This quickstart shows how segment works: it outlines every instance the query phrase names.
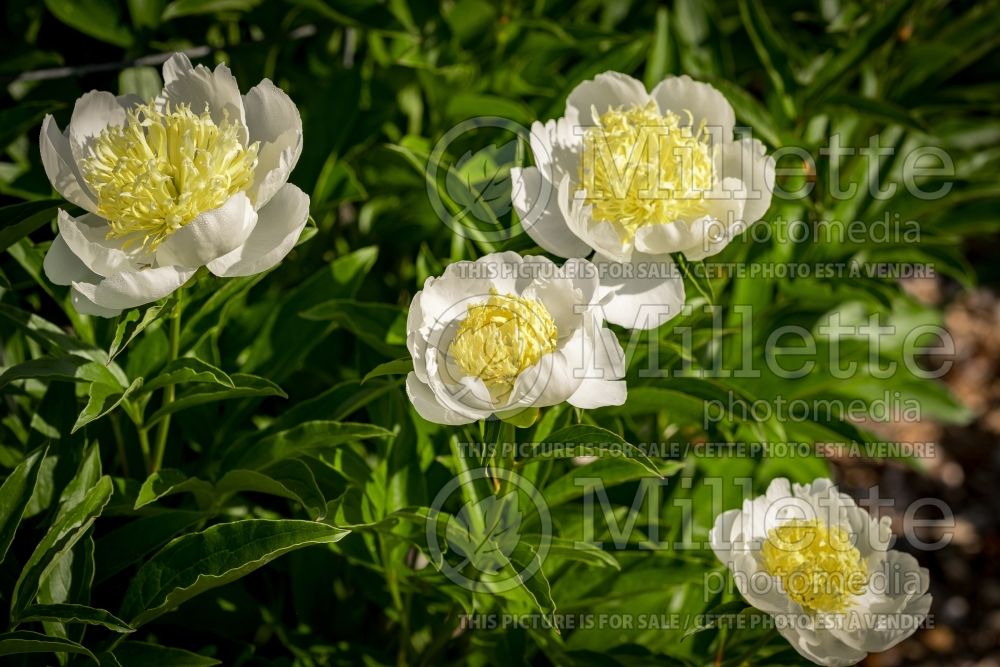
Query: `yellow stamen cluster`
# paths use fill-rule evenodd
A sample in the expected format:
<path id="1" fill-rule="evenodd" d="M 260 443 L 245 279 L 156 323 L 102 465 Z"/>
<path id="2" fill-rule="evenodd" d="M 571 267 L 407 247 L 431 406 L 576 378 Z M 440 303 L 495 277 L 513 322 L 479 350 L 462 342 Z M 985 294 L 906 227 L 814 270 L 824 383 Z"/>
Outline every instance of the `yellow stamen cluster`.
<path id="1" fill-rule="evenodd" d="M 540 300 L 520 297 L 510 294 L 501 296 L 494 288 L 486 302 L 468 306 L 466 317 L 461 323 L 449 349 L 449 355 L 465 374 L 481 378 L 494 397 L 510 392 L 519 374 L 539 362 L 543 356 L 556 350 L 558 337 L 555 320 Z"/>
<path id="2" fill-rule="evenodd" d="M 716 178 L 710 138 L 703 122 L 696 127 L 689 111 L 686 125 L 681 126 L 682 118 L 673 112 L 660 113 L 654 102 L 639 107 L 611 109 L 600 116 L 597 126 L 588 128 L 584 136 L 584 149 L 578 175 L 580 185 L 586 192 L 585 202 L 593 206 L 593 220 L 614 222 L 623 243 L 631 243 L 638 228 L 644 225 L 670 223 L 680 219 L 692 219 L 705 215 L 708 210 L 705 200 L 706 193 L 713 188 Z"/>
<path id="3" fill-rule="evenodd" d="M 162 241 L 203 212 L 218 208 L 233 195 L 247 189 L 252 183 L 259 143 L 243 146 L 240 125 L 227 119 L 216 125 L 207 111 L 197 114 L 186 104 L 159 109 L 151 102 L 132 108 L 124 125 L 105 128 L 91 143 L 88 156 L 80 162 L 82 175 L 97 199 L 97 214 L 109 221 L 108 238 L 125 238 L 125 246 L 138 245 L 143 251 L 152 252 Z"/>
<path id="4" fill-rule="evenodd" d="M 838 526 L 828 527 L 816 520 L 792 520 L 770 530 L 762 547 L 763 565 L 770 574 L 779 578 L 787 595 L 807 611 L 839 612 L 850 606 L 852 597 L 861 594 L 867 585 L 868 575 L 867 566 L 856 547 L 851 544 L 849 532 Z"/>

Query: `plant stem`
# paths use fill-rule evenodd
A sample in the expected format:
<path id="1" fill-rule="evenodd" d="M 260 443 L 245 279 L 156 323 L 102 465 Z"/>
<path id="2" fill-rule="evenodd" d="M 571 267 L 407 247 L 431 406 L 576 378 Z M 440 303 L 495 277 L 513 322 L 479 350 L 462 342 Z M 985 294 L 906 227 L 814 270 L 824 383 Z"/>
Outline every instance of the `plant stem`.
<path id="1" fill-rule="evenodd" d="M 116 444 L 118 457 L 122 470 L 123 476 L 127 478 L 130 477 L 124 441 L 119 420 L 119 415 L 113 412 L 110 416 L 110 420 Z"/>
<path id="2" fill-rule="evenodd" d="M 485 422 L 484 435 L 484 446 L 488 448 L 487 465 L 495 471 L 502 469 L 512 470 L 514 465 L 516 441 L 516 428 L 513 424 L 503 421 L 496 417 L 491 417 Z M 498 495 L 504 486 L 503 481 L 497 472 L 491 475 L 494 493 Z"/>
<path id="3" fill-rule="evenodd" d="M 144 462 L 148 470 L 151 466 L 151 448 L 147 430 L 145 427 L 137 425 L 136 428 L 138 435 Z"/>
<path id="4" fill-rule="evenodd" d="M 178 290 L 177 304 L 170 318 L 169 349 L 168 363 L 177 359 L 179 355 L 181 328 L 181 318 L 183 303 L 183 290 Z M 171 414 L 166 414 L 161 420 L 157 436 L 153 458 L 149 465 L 150 474 L 156 473 L 161 467 L 168 437 L 171 418 Z M 169 383 L 163 390 L 163 399 L 162 406 L 167 406 L 175 400 L 175 385 Z"/>

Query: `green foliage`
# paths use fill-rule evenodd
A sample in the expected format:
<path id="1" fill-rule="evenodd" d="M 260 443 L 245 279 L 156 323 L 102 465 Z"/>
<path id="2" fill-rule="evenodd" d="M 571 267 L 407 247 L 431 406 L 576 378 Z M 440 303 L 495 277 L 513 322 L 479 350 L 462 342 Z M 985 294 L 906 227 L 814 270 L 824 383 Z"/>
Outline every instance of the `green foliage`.
<path id="1" fill-rule="evenodd" d="M 900 338 L 872 358 L 864 341 L 841 340 L 841 362 L 857 364 L 850 378 L 836 377 L 823 328 L 835 313 L 849 323 L 890 322 L 903 332 L 941 320 L 935 308 L 915 302 L 894 279 L 863 270 L 880 262 L 927 264 L 964 287 L 976 281 L 962 244 L 1000 229 L 998 171 L 998 3 L 717 1 L 652 3 L 587 0 L 531 3 L 293 0 L 281 3 L 240 0 L 14 0 L 5 4 L 0 69 L 5 85 L 0 120 L 0 471 L 0 601 L 6 609 L 0 655 L 19 664 L 161 665 L 609 664 L 805 664 L 773 630 L 702 628 L 463 629 L 464 614 L 637 614 L 752 614 L 733 592 L 707 597 L 703 578 L 721 567 L 705 543 L 717 510 L 735 507 L 778 475 L 802 482 L 829 474 L 822 457 L 772 458 L 773 443 L 865 443 L 876 438 L 847 415 L 810 413 L 795 421 L 751 409 L 785 400 L 857 401 L 869 412 L 888 391 L 916 402 L 927 417 L 958 424 L 970 416 L 943 386 L 902 368 L 909 352 Z M 538 253 L 510 210 L 509 168 L 529 163 L 528 152 L 497 128 L 478 127 L 446 147 L 436 176 L 425 169 L 439 138 L 471 116 L 501 116 L 525 125 L 561 115 L 566 96 L 579 82 L 612 68 L 652 84 L 681 72 L 714 83 L 769 150 L 798 145 L 813 164 L 785 155 L 778 182 L 787 192 L 812 183 L 809 194 L 775 199 L 765 219 L 714 258 L 685 265 L 689 311 L 649 333 L 618 332 L 628 355 L 629 402 L 585 413 L 561 405 L 498 427 L 521 446 L 513 470 L 536 490 L 493 495 L 495 478 L 476 479 L 459 443 L 484 442 L 477 425 L 450 429 L 420 420 L 406 398 L 406 310 L 413 294 L 448 263 L 502 249 Z M 49 284 L 42 270 L 58 207 L 43 170 L 36 141 L 41 117 L 51 112 L 64 128 L 76 98 L 92 88 L 149 96 L 160 84 L 149 55 L 187 49 L 201 62 L 229 62 L 244 92 L 266 76 L 298 104 L 304 123 L 304 150 L 291 180 L 310 195 L 313 224 L 287 260 L 264 277 L 196 280 L 180 295 L 106 321 L 77 315 L 66 287 Z M 924 200 L 905 188 L 902 159 L 884 158 L 878 183 L 869 183 L 870 160 L 854 153 L 835 172 L 822 150 L 836 134 L 844 146 L 866 147 L 871 136 L 903 157 L 916 146 L 939 146 L 954 159 L 956 175 L 918 178 L 925 192 L 949 186 L 948 197 Z M 859 222 L 866 231 L 897 214 L 918 226 L 920 239 L 794 241 L 792 220 Z M 771 263 L 860 265 L 858 275 L 784 277 L 713 272 L 712 267 Z M 814 350 L 780 350 L 769 337 L 785 325 L 800 327 L 819 341 Z M 444 573 L 463 559 L 489 570 L 469 590 Z M 749 455 L 699 455 L 696 444 L 760 443 Z M 441 508 L 434 498 L 455 477 L 469 482 Z M 788 369 L 814 367 L 798 379 L 774 371 L 767 358 Z M 435 200 L 462 224 L 446 226 L 430 201 Z M 861 183 L 851 196 L 835 197 L 831 185 Z M 639 445 L 667 441 L 683 446 L 651 453 Z M 889 198 L 873 197 L 867 185 L 897 188 Z M 571 443 L 559 457 L 538 443 Z M 878 373 L 890 362 L 901 370 L 888 379 Z M 446 548 L 431 551 L 428 531 Z"/>

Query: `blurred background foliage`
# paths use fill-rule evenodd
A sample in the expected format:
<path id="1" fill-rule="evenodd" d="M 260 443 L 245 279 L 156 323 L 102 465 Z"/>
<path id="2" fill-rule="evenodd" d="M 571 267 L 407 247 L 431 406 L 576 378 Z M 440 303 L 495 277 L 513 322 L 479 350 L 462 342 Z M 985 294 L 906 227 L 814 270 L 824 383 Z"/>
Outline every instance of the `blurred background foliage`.
<path id="1" fill-rule="evenodd" d="M 798 145 L 808 157 L 785 155 L 779 186 L 814 185 L 809 195 L 774 199 L 763 241 L 749 233 L 704 265 L 805 263 L 930 264 L 952 292 L 996 281 L 1000 150 L 999 3 L 933 0 L 632 2 L 625 0 L 386 2 L 371 0 L 7 0 L 0 44 L 0 252 L 1 465 L 6 472 L 4 538 L 14 537 L 0 571 L 0 595 L 10 614 L 0 648 L 12 664 L 52 664 L 54 658 L 125 665 L 544 664 L 804 664 L 773 630 L 593 629 L 462 630 L 459 617 L 466 612 L 689 614 L 743 609 L 735 594 L 705 595 L 704 575 L 721 567 L 705 546 L 715 497 L 725 509 L 739 504 L 746 476 L 758 493 L 777 475 L 804 482 L 831 472 L 821 457 L 697 456 L 654 461 L 669 483 L 648 486 L 644 466 L 604 458 L 583 469 L 571 460 L 525 460 L 518 469 L 544 492 L 562 545 L 583 535 L 581 474 L 603 476 L 610 500 L 596 539 L 608 539 L 643 488 L 637 531 L 689 547 L 649 551 L 635 538 L 624 551 L 552 553 L 534 580 L 504 595 L 471 595 L 428 565 L 421 512 L 463 465 L 455 445 L 481 434 L 427 424 L 414 415 L 402 390 L 401 362 L 362 382 L 379 365 L 405 357 L 405 307 L 424 280 L 448 263 L 499 249 L 538 252 L 512 217 L 507 169 L 526 159 L 524 147 L 496 128 L 466 132 L 447 147 L 441 172 L 429 179 L 425 167 L 439 137 L 469 117 L 499 116 L 523 125 L 561 115 L 566 95 L 578 83 L 608 69 L 631 73 L 651 87 L 669 73 L 710 81 L 727 95 L 741 124 L 773 149 Z M 79 317 L 40 271 L 57 207 L 36 148 L 39 124 L 51 112 L 64 128 L 76 97 L 94 88 L 150 97 L 158 91 L 160 55 L 181 49 L 205 64 L 228 62 L 243 90 L 269 76 L 297 102 L 304 121 L 305 149 L 291 180 L 310 195 L 313 223 L 290 258 L 266 277 L 201 282 L 185 296 L 181 365 L 164 370 L 171 301 L 115 322 Z M 518 438 L 538 442 L 579 421 L 595 441 L 611 432 L 630 442 L 870 442 L 868 426 L 825 414 L 791 421 L 730 410 L 714 423 L 704 424 L 705 403 L 818 399 L 877 402 L 887 394 L 918 402 L 924 419 L 963 425 L 976 416 L 941 383 L 900 371 L 884 379 L 872 367 L 905 359 L 900 336 L 871 356 L 869 339 L 828 340 L 818 332 L 836 314 L 848 325 L 875 316 L 901 333 L 943 321 L 940 308 L 916 298 L 891 277 L 706 276 L 699 262 L 689 268 L 687 293 L 694 312 L 631 341 L 628 404 L 584 414 L 556 407 Z M 172 613 L 166 600 L 141 596 L 155 566 L 179 571 L 192 564 L 159 549 L 177 536 L 198 536 L 205 571 L 247 575 L 216 589 L 191 581 L 199 595 Z M 236 553 L 251 536 L 248 519 L 320 519 L 356 530 L 346 537 L 290 524 L 298 534 L 266 554 L 292 553 L 248 575 L 249 563 L 263 555 Z M 157 394 L 135 383 L 175 383 L 180 393 L 162 472 L 146 479 L 136 429 L 162 419 Z M 782 379 L 764 364 L 768 338 L 781 325 L 797 325 L 818 334 L 815 355 L 786 353 L 786 369 L 814 359 L 818 367 L 803 379 Z M 885 221 L 917 224 L 920 240 L 866 236 L 860 241 L 788 240 L 792 227 L 858 221 L 868 230 Z M 939 146 L 954 160 L 955 176 L 914 176 L 925 192 L 950 186 L 947 197 L 921 200 L 906 190 L 903 158 L 918 146 Z M 879 157 L 878 186 L 898 186 L 891 199 L 871 197 L 872 159 L 856 152 L 836 172 L 822 150 L 836 134 L 844 147 L 864 148 L 873 135 L 896 153 Z M 761 377 L 674 377 L 680 365 L 726 371 L 751 365 Z M 836 380 L 827 362 L 832 341 L 859 372 Z M 442 223 L 428 191 L 464 220 L 461 235 Z M 989 651 L 971 643 L 954 650 L 970 660 Z M 836 183 L 861 186 L 851 197 L 832 197 Z M 62 605 L 86 605 L 84 625 Z M 650 503 L 661 508 L 655 527 L 644 522 Z M 651 354 L 661 375 L 644 373 Z M 22 497 L 24 520 L 10 519 Z M 486 232 L 513 230 L 496 242 Z"/>

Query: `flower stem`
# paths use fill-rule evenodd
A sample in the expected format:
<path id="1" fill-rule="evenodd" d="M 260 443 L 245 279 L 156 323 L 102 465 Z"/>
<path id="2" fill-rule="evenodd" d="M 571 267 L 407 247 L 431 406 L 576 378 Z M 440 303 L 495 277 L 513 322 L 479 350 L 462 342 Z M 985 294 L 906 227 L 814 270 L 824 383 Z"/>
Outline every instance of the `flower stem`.
<path id="1" fill-rule="evenodd" d="M 177 359 L 179 354 L 181 331 L 181 319 L 183 300 L 183 293 L 180 289 L 177 294 L 177 304 L 173 312 L 170 316 L 169 349 L 168 363 Z M 153 454 L 153 458 L 149 466 L 150 474 L 156 473 L 161 468 L 168 437 L 171 418 L 171 414 L 166 414 L 160 422 Z M 167 406 L 175 400 L 175 385 L 169 383 L 163 390 L 163 399 L 162 406 Z"/>
<path id="2" fill-rule="evenodd" d="M 516 427 L 512 424 L 491 416 L 485 423 L 484 442 L 488 448 L 488 465 L 496 471 L 503 469 L 512 470 L 514 466 L 516 441 Z M 495 471 L 491 479 L 495 495 L 499 494 L 504 487 L 510 484 L 503 484 L 503 480 Z"/>

